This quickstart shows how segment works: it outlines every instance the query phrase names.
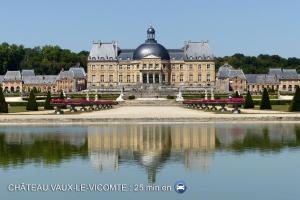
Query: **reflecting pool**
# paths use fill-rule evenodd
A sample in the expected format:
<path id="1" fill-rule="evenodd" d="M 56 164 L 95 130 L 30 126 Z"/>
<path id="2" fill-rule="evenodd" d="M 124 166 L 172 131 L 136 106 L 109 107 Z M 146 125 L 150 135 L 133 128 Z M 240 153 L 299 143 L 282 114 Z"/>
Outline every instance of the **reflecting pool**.
<path id="1" fill-rule="evenodd" d="M 78 199 L 193 199 L 229 199 L 233 200 L 246 199 L 298 200 L 300 196 L 300 124 L 286 123 L 234 124 L 141 124 L 82 126 L 16 126 L 0 127 L 0 189 L 1 199 Z M 174 184 L 177 180 L 184 180 L 188 189 L 182 194 L 175 193 Z M 107 187 L 117 187 L 116 183 L 124 186 L 125 190 L 111 191 L 103 191 Z M 38 186 L 47 186 L 49 190 L 37 190 Z M 69 190 L 64 193 L 63 186 L 70 186 Z M 20 187 L 26 186 L 25 190 Z"/>

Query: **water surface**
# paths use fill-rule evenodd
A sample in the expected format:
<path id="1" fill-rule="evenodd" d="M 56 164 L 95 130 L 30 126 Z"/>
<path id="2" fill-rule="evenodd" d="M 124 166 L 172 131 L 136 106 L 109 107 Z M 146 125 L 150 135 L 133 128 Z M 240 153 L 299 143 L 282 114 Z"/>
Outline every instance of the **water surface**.
<path id="1" fill-rule="evenodd" d="M 119 125 L 79 126 L 35 127 L 0 127 L 0 192 L 3 199 L 73 199 L 159 199 L 229 199 L 233 200 L 244 199 L 281 199 L 298 200 L 300 196 L 300 124 L 283 123 L 271 124 L 179 124 L 174 125 L 160 124 Z M 102 184 L 123 184 L 134 187 L 126 192 L 102 192 L 96 191 L 74 192 L 32 192 L 8 191 L 8 185 L 21 183 L 30 184 L 79 184 L 95 185 Z M 149 186 L 171 186 L 173 190 L 168 192 L 156 191 L 143 191 L 137 192 L 133 190 L 136 185 Z M 173 184 L 178 180 L 184 180 L 188 188 L 184 194 L 178 194 L 174 191 Z"/>

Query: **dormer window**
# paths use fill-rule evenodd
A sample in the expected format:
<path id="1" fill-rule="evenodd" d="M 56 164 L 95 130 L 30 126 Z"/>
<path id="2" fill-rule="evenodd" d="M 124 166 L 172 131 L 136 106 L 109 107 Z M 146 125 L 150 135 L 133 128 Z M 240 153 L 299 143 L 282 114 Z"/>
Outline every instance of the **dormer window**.
<path id="1" fill-rule="evenodd" d="M 127 57 L 127 60 L 130 60 L 130 57 Z"/>
<path id="2" fill-rule="evenodd" d="M 100 60 L 104 60 L 104 57 L 101 57 Z"/>
<path id="3" fill-rule="evenodd" d="M 113 60 L 113 57 L 109 57 L 109 60 Z"/>
<path id="4" fill-rule="evenodd" d="M 190 56 L 190 60 L 193 60 L 193 56 Z"/>

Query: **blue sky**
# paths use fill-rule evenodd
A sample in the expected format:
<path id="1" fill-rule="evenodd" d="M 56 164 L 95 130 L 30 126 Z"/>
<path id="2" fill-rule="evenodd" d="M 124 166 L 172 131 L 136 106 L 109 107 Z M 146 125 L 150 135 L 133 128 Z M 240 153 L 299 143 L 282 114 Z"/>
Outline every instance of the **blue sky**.
<path id="1" fill-rule="evenodd" d="M 93 40 L 109 41 L 117 40 L 122 48 L 134 48 L 144 41 L 147 27 L 151 24 L 155 27 L 157 40 L 167 48 L 181 48 L 186 40 L 196 41 L 209 40 L 211 48 L 216 56 L 231 55 L 235 53 L 243 53 L 247 55 L 270 54 L 277 54 L 284 57 L 300 57 L 300 1 L 294 0 L 243 0 L 153 0 L 76 0 L 28 0 L 24 1 L 16 0 L 0 0 L 0 42 L 23 44 L 29 47 L 48 44 L 56 45 L 76 51 L 89 50 Z"/>

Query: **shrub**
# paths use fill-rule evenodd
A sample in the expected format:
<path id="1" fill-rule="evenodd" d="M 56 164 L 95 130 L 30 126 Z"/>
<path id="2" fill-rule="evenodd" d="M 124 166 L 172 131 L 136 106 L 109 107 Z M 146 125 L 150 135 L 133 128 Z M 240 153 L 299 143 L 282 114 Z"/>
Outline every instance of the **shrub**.
<path id="1" fill-rule="evenodd" d="M 266 88 L 264 88 L 262 96 L 261 105 L 260 103 L 260 107 L 261 111 L 263 109 L 272 109 L 270 101 L 268 92 Z"/>
<path id="2" fill-rule="evenodd" d="M 129 98 L 127 99 L 131 100 L 135 99 L 135 96 L 133 95 L 131 95 L 127 97 Z"/>
<path id="3" fill-rule="evenodd" d="M 169 95 L 167 95 L 167 99 L 174 99 L 176 97 Z"/>
<path id="4" fill-rule="evenodd" d="M 290 104 L 289 109 L 290 112 L 300 111 L 300 90 L 299 86 L 296 86 L 296 89 L 293 99 Z"/>
<path id="5" fill-rule="evenodd" d="M 51 106 L 50 101 L 52 97 L 51 98 L 51 93 L 52 92 L 48 91 L 44 106 L 44 109 L 47 110 L 52 110 L 53 108 L 53 106 Z"/>
<path id="6" fill-rule="evenodd" d="M 8 105 L 5 99 L 5 96 L 4 96 L 2 87 L 0 87 L 0 112 L 3 113 L 8 113 Z"/>
<path id="7" fill-rule="evenodd" d="M 233 98 L 240 98 L 240 96 L 237 90 L 233 96 Z"/>
<path id="8" fill-rule="evenodd" d="M 28 102 L 27 103 L 26 110 L 31 111 L 38 111 L 38 107 L 34 93 L 34 92 L 35 91 L 31 90 Z"/>
<path id="9" fill-rule="evenodd" d="M 248 90 L 245 101 L 244 108 L 254 108 L 254 103 L 252 99 L 252 97 L 249 91 Z"/>

